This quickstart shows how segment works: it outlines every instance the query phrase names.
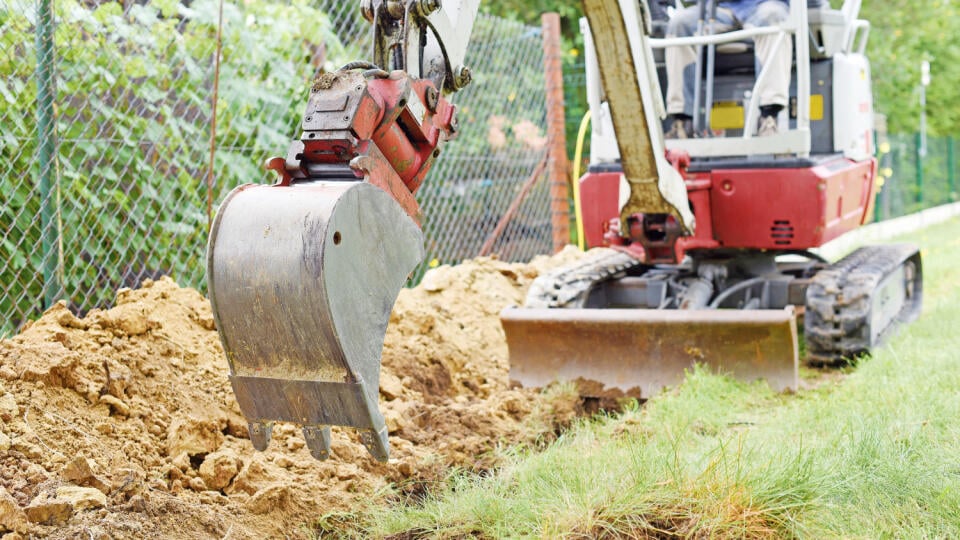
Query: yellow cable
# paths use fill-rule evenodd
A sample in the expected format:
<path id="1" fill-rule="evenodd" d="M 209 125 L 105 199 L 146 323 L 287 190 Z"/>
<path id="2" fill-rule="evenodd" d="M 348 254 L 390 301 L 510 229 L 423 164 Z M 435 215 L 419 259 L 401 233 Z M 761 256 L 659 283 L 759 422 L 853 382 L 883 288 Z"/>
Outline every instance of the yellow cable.
<path id="1" fill-rule="evenodd" d="M 582 119 L 580 125 L 577 138 L 574 158 L 573 171 L 573 190 L 578 247 L 581 251 L 585 250 L 584 226 L 583 224 L 580 195 L 580 170 L 582 157 L 582 153 L 585 135 L 591 119 L 591 111 L 587 110 Z"/>

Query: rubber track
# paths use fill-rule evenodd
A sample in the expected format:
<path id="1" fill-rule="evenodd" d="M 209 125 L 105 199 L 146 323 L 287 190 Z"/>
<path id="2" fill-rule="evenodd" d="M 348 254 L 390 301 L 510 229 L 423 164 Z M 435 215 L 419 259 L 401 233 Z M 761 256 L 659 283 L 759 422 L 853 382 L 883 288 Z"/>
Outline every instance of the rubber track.
<path id="1" fill-rule="evenodd" d="M 922 292 L 919 258 L 915 276 L 915 294 L 906 300 L 903 308 L 871 343 L 871 311 L 874 295 L 883 279 L 919 252 L 913 245 L 881 245 L 863 247 L 816 274 L 807 289 L 804 328 L 808 365 L 826 365 L 840 363 L 867 352 L 881 343 L 895 330 L 919 315 Z"/>
<path id="2" fill-rule="evenodd" d="M 593 286 L 624 271 L 641 264 L 640 260 L 626 253 L 608 248 L 592 248 L 585 256 L 571 264 L 556 269 L 535 279 L 528 292 L 525 304 L 527 308 L 548 308 L 581 307 L 586 295 Z"/>

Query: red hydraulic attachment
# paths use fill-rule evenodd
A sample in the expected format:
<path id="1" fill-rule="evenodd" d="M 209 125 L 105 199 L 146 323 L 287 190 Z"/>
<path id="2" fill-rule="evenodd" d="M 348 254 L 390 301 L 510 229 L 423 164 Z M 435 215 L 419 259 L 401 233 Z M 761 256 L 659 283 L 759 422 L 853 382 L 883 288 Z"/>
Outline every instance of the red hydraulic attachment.
<path id="1" fill-rule="evenodd" d="M 275 157 L 267 160 L 266 167 L 278 172 L 280 179 L 277 185 L 288 185 L 299 180 L 321 179 L 342 174 L 337 166 L 348 164 L 356 176 L 381 188 L 393 197 L 410 217 L 420 225 L 420 211 L 414 196 L 439 153 L 443 143 L 453 138 L 457 131 L 456 107 L 444 98 L 430 80 L 413 78 L 402 71 L 387 72 L 374 68 L 362 71 L 347 65 L 343 70 L 322 75 L 314 82 L 302 122 L 303 133 L 299 141 L 292 142 L 286 158 Z M 359 67 L 373 67 L 358 62 Z"/>

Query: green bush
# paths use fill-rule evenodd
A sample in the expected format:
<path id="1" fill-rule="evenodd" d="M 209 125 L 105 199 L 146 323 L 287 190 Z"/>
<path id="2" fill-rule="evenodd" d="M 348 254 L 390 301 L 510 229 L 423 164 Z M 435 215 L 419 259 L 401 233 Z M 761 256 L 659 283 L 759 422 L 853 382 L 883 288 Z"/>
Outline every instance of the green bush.
<path id="1" fill-rule="evenodd" d="M 147 5 L 133 5 L 125 12 L 118 2 L 92 6 L 72 0 L 58 0 L 55 7 L 57 157 L 56 166 L 58 219 L 61 241 L 60 259 L 66 297 L 81 310 L 111 302 L 115 287 L 136 285 L 142 278 L 169 273 L 186 285 L 202 286 L 207 225 L 207 186 L 218 3 L 210 0 L 181 3 L 176 0 L 157 0 Z M 235 185 L 267 178 L 258 166 L 266 154 L 284 152 L 298 121 L 300 107 L 317 57 L 342 59 L 343 48 L 333 36 L 327 17 L 301 0 L 288 3 L 224 3 L 221 78 L 217 108 L 217 148 L 212 188 L 214 201 Z M 0 312 L 14 314 L 0 329 L 7 334 L 28 317 L 36 315 L 35 299 L 40 296 L 41 231 L 37 185 L 36 85 L 33 80 L 36 62 L 33 11 L 0 1 L 0 189 L 3 235 L 0 239 L 0 280 L 6 289 L 0 300 Z"/>

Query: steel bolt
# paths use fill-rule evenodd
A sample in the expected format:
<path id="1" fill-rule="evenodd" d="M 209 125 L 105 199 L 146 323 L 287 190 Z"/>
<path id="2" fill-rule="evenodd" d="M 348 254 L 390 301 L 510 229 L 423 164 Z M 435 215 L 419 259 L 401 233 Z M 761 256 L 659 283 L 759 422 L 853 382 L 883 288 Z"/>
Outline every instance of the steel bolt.
<path id="1" fill-rule="evenodd" d="M 369 22 L 373 22 L 374 18 L 374 13 L 372 4 L 372 0 L 361 0 L 360 8 L 362 16 Z"/>
<path id="2" fill-rule="evenodd" d="M 387 0 L 386 5 L 387 12 L 390 16 L 395 19 L 399 19 L 403 17 L 405 11 L 405 7 L 402 1 L 396 0 Z"/>
<path id="3" fill-rule="evenodd" d="M 468 85 L 472 80 L 472 73 L 469 67 L 463 65 L 459 65 L 454 71 L 455 84 L 457 89 L 461 89 Z"/>
<path id="4" fill-rule="evenodd" d="M 440 9 L 441 5 L 441 0 L 419 0 L 419 9 L 422 16 L 427 16 L 436 11 Z"/>
<path id="5" fill-rule="evenodd" d="M 425 104 L 427 108 L 430 112 L 435 112 L 438 105 L 439 99 L 439 93 L 435 87 L 427 86 L 425 93 Z"/>
<path id="6" fill-rule="evenodd" d="M 454 113 L 451 118 L 450 123 L 450 129 L 451 133 L 455 133 L 458 131 L 459 127 L 459 122 L 458 117 L 456 113 L 457 112 L 455 109 Z"/>

